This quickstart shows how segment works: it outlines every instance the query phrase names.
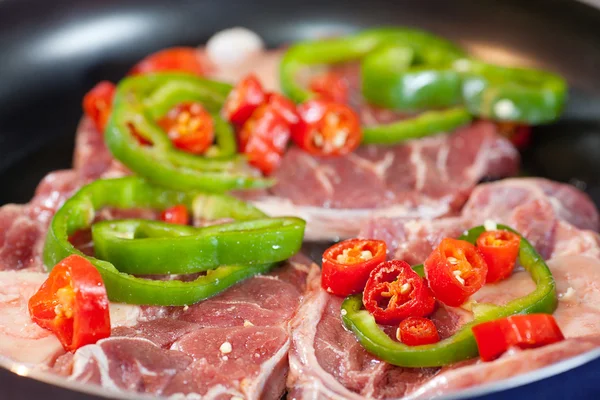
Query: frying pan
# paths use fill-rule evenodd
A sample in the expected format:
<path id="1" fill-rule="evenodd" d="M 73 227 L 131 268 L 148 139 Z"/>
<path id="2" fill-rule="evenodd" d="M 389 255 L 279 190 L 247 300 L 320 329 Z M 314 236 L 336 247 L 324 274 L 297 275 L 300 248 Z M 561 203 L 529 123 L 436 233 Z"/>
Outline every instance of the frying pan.
<path id="1" fill-rule="evenodd" d="M 270 47 L 312 36 L 345 32 L 378 25 L 403 25 L 423 28 L 457 41 L 473 53 L 492 62 L 548 68 L 565 76 L 571 86 L 569 102 L 563 118 L 556 124 L 536 128 L 532 147 L 523 153 L 524 173 L 572 183 L 585 190 L 600 205 L 600 141 L 600 11 L 575 1 L 521 0 L 485 1 L 462 0 L 418 1 L 303 0 L 294 2 L 277 0 L 179 0 L 175 1 L 91 0 L 0 0 L 0 203 L 29 201 L 36 185 L 48 171 L 70 167 L 75 129 L 79 117 L 82 95 L 101 79 L 118 80 L 134 62 L 151 52 L 172 45 L 196 45 L 204 42 L 215 32 L 231 26 L 245 26 L 259 33 Z M 600 394 L 600 350 L 510 380 L 467 390 L 458 397 L 515 398 L 592 398 Z M 58 382 L 50 375 L 36 373 L 4 362 L 0 372 L 0 399 L 94 399 L 105 393 L 73 383 Z M 318 247 L 309 246 L 307 252 L 318 255 Z M 69 390 L 86 390 L 86 394 Z"/>

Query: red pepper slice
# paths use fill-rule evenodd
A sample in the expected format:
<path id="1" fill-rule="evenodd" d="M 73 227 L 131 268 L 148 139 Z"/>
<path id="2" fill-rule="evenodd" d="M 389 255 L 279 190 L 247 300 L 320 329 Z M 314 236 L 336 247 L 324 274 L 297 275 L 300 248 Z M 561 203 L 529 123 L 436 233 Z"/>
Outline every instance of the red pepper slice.
<path id="1" fill-rule="evenodd" d="M 114 84 L 108 81 L 101 81 L 90 90 L 83 98 L 83 108 L 85 115 L 91 119 L 99 132 L 103 133 L 111 113 L 112 107 L 112 103 L 116 88 Z"/>
<path id="2" fill-rule="evenodd" d="M 95 343 L 99 340 L 110 336 L 111 331 L 109 309 L 109 302 L 101 276 L 94 266 L 86 259 L 77 255 L 72 255 L 64 259 L 53 268 L 47 279 L 36 293 L 30 298 L 28 306 L 30 315 L 33 321 L 41 327 L 51 331 L 56 335 L 66 351 L 73 351 L 85 345 Z"/>
<path id="3" fill-rule="evenodd" d="M 449 238 L 445 238 L 424 263 L 424 269 L 431 289 L 438 300 L 449 306 L 459 306 L 465 302 L 468 297 L 477 291 L 484 285 L 488 268 L 483 258 L 472 244 L 466 241 Z"/>
<path id="4" fill-rule="evenodd" d="M 423 317 L 433 313 L 435 306 L 435 300 L 424 279 L 414 272 L 408 263 L 400 260 L 393 260 L 379 264 L 371 273 L 366 285 L 363 295 L 363 303 L 365 307 L 373 316 L 378 323 L 394 325 L 409 317 Z"/>
<path id="5" fill-rule="evenodd" d="M 201 154 L 207 150 L 213 143 L 214 139 L 214 126 L 212 117 L 204 108 L 201 103 L 193 102 L 180 104 L 172 109 L 163 117 L 157 122 L 165 131 L 175 146 L 180 149 L 195 154 Z"/>
<path id="6" fill-rule="evenodd" d="M 247 155 L 249 163 L 259 169 L 266 175 L 271 174 L 277 167 L 287 146 L 291 133 L 291 129 L 290 125 L 281 115 L 279 111 L 270 104 L 263 104 L 252 114 L 251 118 L 246 121 L 239 133 L 240 150 Z"/>
<path id="7" fill-rule="evenodd" d="M 226 119 L 235 124 L 240 125 L 244 124 L 251 116 L 254 111 L 266 101 L 266 95 L 260 82 L 254 74 L 250 74 L 236 85 L 236 86 L 229 94 L 223 107 L 223 114 Z"/>
<path id="8" fill-rule="evenodd" d="M 533 348 L 551 344 L 565 339 L 553 316 L 548 314 L 531 314 L 529 315 L 516 315 L 501 319 L 482 323 L 477 325 L 472 328 L 473 333 L 479 349 L 480 357 L 485 361 L 490 361 L 497 358 L 512 346 L 518 347 L 522 349 Z"/>
<path id="9" fill-rule="evenodd" d="M 267 104 L 269 104 L 291 127 L 299 122 L 299 116 L 296 110 L 296 106 L 291 100 L 284 96 L 280 94 L 276 93 L 269 93 L 266 97 Z"/>
<path id="10" fill-rule="evenodd" d="M 133 75 L 172 71 L 173 72 L 185 72 L 198 75 L 205 75 L 207 68 L 201 54 L 196 48 L 190 47 L 173 47 L 156 52 L 148 56 L 135 65 L 129 73 L 129 75 Z"/>
<path id="11" fill-rule="evenodd" d="M 488 267 L 486 279 L 486 283 L 493 283 L 507 278 L 512 272 L 519 253 L 520 237 L 516 234 L 508 231 L 500 230 L 488 231 L 481 234 L 476 242 L 477 248 L 485 261 Z"/>
<path id="12" fill-rule="evenodd" d="M 317 93 L 319 98 L 339 103 L 347 103 L 349 91 L 348 83 L 340 74 L 330 71 L 317 76 L 312 79 L 309 86 L 311 91 Z"/>
<path id="13" fill-rule="evenodd" d="M 436 327 L 432 321 L 426 318 L 418 317 L 409 317 L 401 322 L 396 332 L 396 336 L 399 341 L 409 346 L 414 346 L 430 344 L 438 342 L 440 338 Z"/>
<path id="14" fill-rule="evenodd" d="M 384 241 L 367 239 L 349 239 L 333 245 L 324 252 L 322 260 L 322 270 L 321 285 L 328 292 L 342 297 L 362 292 L 372 270 L 386 260 L 386 254 L 387 248 Z"/>
<path id="15" fill-rule="evenodd" d="M 292 139 L 299 147 L 312 154 L 320 156 L 340 156 L 350 153 L 358 147 L 362 138 L 362 132 L 359 118 L 356 112 L 347 105 L 319 99 L 306 101 L 297 108 L 300 116 L 300 121 L 293 130 Z"/>
<path id="16" fill-rule="evenodd" d="M 187 209 L 185 205 L 177 205 L 172 207 L 168 208 L 161 213 L 160 219 L 165 222 L 174 224 L 185 225 L 189 224 L 189 214 Z"/>

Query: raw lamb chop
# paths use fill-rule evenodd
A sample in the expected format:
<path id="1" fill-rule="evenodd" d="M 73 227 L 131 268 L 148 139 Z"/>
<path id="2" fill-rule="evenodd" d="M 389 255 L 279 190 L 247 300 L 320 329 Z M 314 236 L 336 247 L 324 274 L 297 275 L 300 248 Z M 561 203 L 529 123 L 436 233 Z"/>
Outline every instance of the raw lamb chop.
<path id="1" fill-rule="evenodd" d="M 111 157 L 95 129 L 85 118 L 80 126 L 75 157 L 75 169 L 50 174 L 40 184 L 32 201 L 24 205 L 6 205 L 0 209 L 0 271 L 0 305 L 3 317 L 0 321 L 0 358 L 32 364 L 38 368 L 49 369 L 70 379 L 99 385 L 115 394 L 131 391 L 163 395 L 215 398 L 279 399 L 284 392 L 288 367 L 287 354 L 290 342 L 288 322 L 295 313 L 305 288 L 306 278 L 311 265 L 309 260 L 299 255 L 267 275 L 251 278 L 213 298 L 188 307 L 145 307 L 111 304 L 112 336 L 98 343 L 81 348 L 74 355 L 66 354 L 54 336 L 31 322 L 27 309 L 28 300 L 46 278 L 41 256 L 48 225 L 57 208 L 76 190 L 89 181 L 103 177 L 122 176 L 127 171 Z M 102 213 L 106 217 L 116 216 L 112 213 Z"/>
<path id="2" fill-rule="evenodd" d="M 484 178 L 500 178 L 513 175 L 518 171 L 519 154 L 509 141 L 497 134 L 495 126 L 490 123 L 478 122 L 449 134 L 411 141 L 395 146 L 364 146 L 346 157 L 322 158 L 313 156 L 297 148 L 290 148 L 284 156 L 281 165 L 274 175 L 278 183 L 269 190 L 254 194 L 251 198 L 254 204 L 269 215 L 295 215 L 307 220 L 306 239 L 311 240 L 332 240 L 356 236 L 362 224 L 372 217 L 389 216 L 411 219 L 431 219 L 458 212 L 475 185 Z M 242 42 L 237 36 L 228 49 L 222 37 L 219 42 L 223 49 L 208 46 L 207 58 L 213 61 L 211 76 L 234 84 L 250 73 L 256 74 L 268 90 L 279 90 L 278 69 L 282 52 L 254 50 L 247 58 L 237 57 L 235 46 Z M 356 63 L 335 68 L 349 83 L 352 103 L 359 112 L 364 124 L 370 125 L 395 121 L 407 116 L 386 110 L 376 109 L 365 104 L 360 95 L 360 69 Z M 248 40 L 252 39 L 247 32 L 235 32 Z M 229 54 L 233 62 L 222 54 Z"/>
<path id="3" fill-rule="evenodd" d="M 327 398 L 331 399 L 394 398 L 430 398 L 448 394 L 458 390 L 506 378 L 551 364 L 600 346 L 600 291 L 597 284 L 600 280 L 600 243 L 598 233 L 598 213 L 589 199 L 582 193 L 568 186 L 540 179 L 514 179 L 480 186 L 474 191 L 461 216 L 431 221 L 406 221 L 395 219 L 379 219 L 370 222 L 363 231 L 362 236 L 384 239 L 392 250 L 391 256 L 420 264 L 444 236 L 456 236 L 466 229 L 490 219 L 512 225 L 529 237 L 537 248 L 545 253 L 557 284 L 560 304 L 554 315 L 567 340 L 547 347 L 521 351 L 511 350 L 495 361 L 487 363 L 473 360 L 443 368 L 428 368 L 416 369 L 395 367 L 378 360 L 363 349 L 353 334 L 344 328 L 340 316 L 341 298 L 327 294 L 320 286 L 320 274 L 311 275 L 309 293 L 292 324 L 293 333 L 288 383 L 291 399 Z M 487 286 L 472 296 L 472 300 L 500 305 L 531 292 L 535 286 L 525 271 L 517 270 L 510 278 L 497 284 Z M 472 312 L 462 308 L 440 307 L 432 317 L 442 337 L 447 337 L 472 318 Z"/>
<path id="4" fill-rule="evenodd" d="M 128 326 L 114 329 L 111 337 L 80 349 L 74 355 L 69 354 L 59 357 L 54 366 L 55 371 L 78 381 L 97 384 L 116 393 L 131 391 L 167 396 L 196 396 L 205 399 L 230 398 L 259 399 L 279 399 L 283 395 L 288 368 L 287 354 L 290 344 L 288 323 L 295 312 L 303 292 L 310 263 L 303 257 L 298 256 L 270 274 L 252 278 L 215 297 L 188 307 L 145 307 L 139 317 Z"/>

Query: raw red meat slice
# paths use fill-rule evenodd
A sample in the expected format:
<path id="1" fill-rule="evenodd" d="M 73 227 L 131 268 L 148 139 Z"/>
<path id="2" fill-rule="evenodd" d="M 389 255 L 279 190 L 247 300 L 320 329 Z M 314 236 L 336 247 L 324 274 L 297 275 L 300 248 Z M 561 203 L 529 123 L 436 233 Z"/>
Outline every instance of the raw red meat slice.
<path id="1" fill-rule="evenodd" d="M 128 326 L 114 329 L 111 337 L 98 344 L 84 347 L 74 354 L 61 356 L 55 364 L 55 371 L 74 379 L 100 384 L 105 389 L 118 392 L 133 390 L 167 396 L 178 395 L 202 396 L 207 399 L 220 398 L 279 399 L 285 390 L 285 382 L 288 369 L 287 354 L 290 345 L 288 324 L 300 302 L 311 263 L 303 256 L 297 256 L 268 275 L 254 277 L 213 298 L 188 307 L 144 307 L 141 313 L 130 318 Z M 136 348 L 143 345 L 143 354 Z"/>
<path id="2" fill-rule="evenodd" d="M 441 369 L 433 368 L 416 369 L 395 367 L 378 360 L 363 349 L 352 334 L 344 328 L 340 318 L 340 307 L 342 299 L 330 295 L 320 288 L 320 274 L 314 275 L 310 282 L 310 290 L 292 323 L 292 346 L 290 352 L 290 373 L 288 377 L 289 397 L 296 399 L 354 399 L 373 398 L 384 399 L 405 397 L 429 398 L 457 390 L 507 378 L 551 364 L 600 346 L 600 291 L 596 284 L 600 279 L 600 259 L 583 256 L 563 256 L 552 259 L 549 264 L 556 279 L 560 298 L 559 306 L 554 315 L 567 338 L 578 338 L 551 346 L 533 350 L 508 352 L 500 359 L 490 363 L 471 361 Z M 531 292 L 533 284 L 522 270 L 501 283 L 484 287 L 473 299 L 498 304 Z M 452 331 L 472 318 L 465 309 L 447 309 L 448 316 L 434 319 L 439 329 Z"/>
<path id="3" fill-rule="evenodd" d="M 429 398 L 464 388 L 502 379 L 545 366 L 600 346 L 600 287 L 600 247 L 597 211 L 586 195 L 565 185 L 541 179 L 513 179 L 477 186 L 460 216 L 430 221 L 379 218 L 370 222 L 363 231 L 363 236 L 386 240 L 394 258 L 400 258 L 414 264 L 422 262 L 444 236 L 456 236 L 466 229 L 490 219 L 509 224 L 527 234 L 534 244 L 550 258 L 548 262 L 557 283 L 560 303 L 554 315 L 566 338 L 578 338 L 540 349 L 510 352 L 492 363 L 471 361 L 440 369 L 414 369 L 393 367 L 372 357 L 357 342 L 354 336 L 343 327 L 340 316 L 341 299 L 331 296 L 320 288 L 320 275 L 313 276 L 309 283 L 310 290 L 292 323 L 293 332 L 288 382 L 291 397 L 297 399 L 326 398 L 336 399 L 341 398 Z M 487 285 L 473 296 L 472 300 L 500 305 L 531 292 L 535 286 L 525 271 L 517 270 L 509 279 L 492 285 Z M 447 308 L 437 311 L 433 318 L 443 337 L 473 318 L 468 308 Z"/>
<path id="4" fill-rule="evenodd" d="M 334 158 L 316 158 L 292 146 L 286 153 L 280 167 L 273 176 L 279 181 L 271 190 L 239 193 L 241 197 L 251 200 L 268 215 L 296 215 L 307 220 L 306 238 L 310 240 L 326 240 L 356 236 L 362 223 L 374 216 L 394 216 L 407 219 L 421 218 L 426 219 L 436 218 L 457 212 L 463 205 L 475 185 L 483 178 L 499 178 L 516 174 L 519 162 L 518 152 L 507 140 L 499 136 L 493 123 L 479 122 L 450 134 L 415 140 L 396 146 L 365 146 L 349 156 Z M 75 167 L 85 177 L 120 176 L 128 172 L 119 162 L 112 161 L 100 135 L 85 118 L 80 125 L 75 152 Z M 277 67 L 282 53 L 277 51 L 256 54 L 241 67 L 214 66 L 210 69 L 213 78 L 235 82 L 254 71 L 270 90 L 278 90 Z M 364 123 L 390 122 L 406 117 L 402 114 L 373 108 L 355 101 Z M 356 85 L 357 69 L 351 66 L 339 70 Z"/>
<path id="5" fill-rule="evenodd" d="M 570 186 L 540 178 L 521 178 L 509 179 L 477 186 L 465 206 L 460 216 L 432 221 L 408 221 L 392 218 L 379 218 L 373 219 L 363 226 L 361 236 L 381 239 L 386 241 L 391 254 L 412 264 L 421 263 L 444 236 L 458 236 L 466 229 L 490 220 L 507 224 L 525 235 L 546 258 L 561 254 L 585 254 L 593 256 L 600 256 L 599 236 L 596 232 L 599 227 L 599 215 L 593 203 L 586 194 Z"/>

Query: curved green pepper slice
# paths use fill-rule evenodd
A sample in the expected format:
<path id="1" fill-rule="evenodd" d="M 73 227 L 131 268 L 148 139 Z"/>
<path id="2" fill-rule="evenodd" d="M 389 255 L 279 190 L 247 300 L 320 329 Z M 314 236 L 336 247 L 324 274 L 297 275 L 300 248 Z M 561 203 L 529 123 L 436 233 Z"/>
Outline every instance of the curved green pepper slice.
<path id="1" fill-rule="evenodd" d="M 242 220 L 250 220 L 265 217 L 264 213 L 249 204 L 226 195 L 176 191 L 155 186 L 137 177 L 100 180 L 83 187 L 58 210 L 51 223 L 47 236 L 44 251 L 44 262 L 50 269 L 61 260 L 72 254 L 78 254 L 84 256 L 98 269 L 101 274 L 111 301 L 135 304 L 164 305 L 181 305 L 192 304 L 215 295 L 242 280 L 258 274 L 267 272 L 274 267 L 276 263 L 222 266 L 193 281 L 160 281 L 140 278 L 121 272 L 112 263 L 84 255 L 71 244 L 68 238 L 77 231 L 91 227 L 97 211 L 103 207 L 164 209 L 177 204 L 184 204 L 193 210 L 197 217 L 209 219 L 230 218 Z M 167 262 L 178 265 L 178 254 L 173 254 Z M 282 240 L 281 245 L 288 246 Z"/>
<path id="2" fill-rule="evenodd" d="M 105 134 L 105 141 L 113 156 L 134 172 L 154 183 L 178 190 L 201 190 L 213 192 L 222 192 L 235 189 L 264 188 L 273 184 L 273 180 L 261 178 L 251 171 L 243 157 L 235 155 L 236 149 L 235 135 L 231 126 L 219 116 L 219 112 L 231 88 L 228 84 L 208 80 L 186 74 L 164 73 L 137 76 L 126 78 L 118 86 L 113 105 L 113 109 Z M 176 149 L 167 136 L 156 123 L 156 119 L 184 100 L 201 102 L 214 117 L 217 144 L 207 151 L 206 156 L 200 157 Z M 137 134 L 153 144 L 150 146 L 140 144 L 136 136 Z"/>
<path id="3" fill-rule="evenodd" d="M 406 140 L 415 139 L 444 132 L 450 132 L 462 126 L 466 125 L 472 121 L 471 114 L 465 109 L 461 107 L 457 107 L 444 110 L 434 111 L 426 111 L 412 118 L 388 124 L 363 127 L 363 144 L 395 144 Z"/>
<path id="4" fill-rule="evenodd" d="M 455 68 L 463 74 L 462 92 L 465 105 L 473 115 L 500 121 L 511 121 L 532 124 L 542 124 L 556 120 L 560 116 L 566 100 L 567 84 L 561 77 L 548 72 L 532 69 L 503 67 L 489 64 L 474 60 L 463 59 L 455 62 Z"/>
<path id="5" fill-rule="evenodd" d="M 362 93 L 365 99 L 371 104 L 390 109 L 401 110 L 418 110 L 428 108 L 438 108 L 459 105 L 462 101 L 461 90 L 462 82 L 460 73 L 452 68 L 451 61 L 459 54 L 447 52 L 446 57 L 441 57 L 437 46 L 425 47 L 425 52 L 417 53 L 413 48 L 405 45 L 386 47 L 376 50 L 364 57 L 361 63 Z M 440 39 L 431 42 L 437 44 Z"/>
<path id="6" fill-rule="evenodd" d="M 362 300 L 361 295 L 350 296 L 343 302 L 341 310 L 342 319 L 346 327 L 354 332 L 362 346 L 368 351 L 382 360 L 394 365 L 405 367 L 439 367 L 478 356 L 478 348 L 471 329 L 476 324 L 517 314 L 546 313 L 552 314 L 557 306 L 557 299 L 555 282 L 551 272 L 545 262 L 536 250 L 525 238 L 521 236 L 519 255 L 520 263 L 530 274 L 536 285 L 536 289 L 528 295 L 514 300 L 502 306 L 485 307 L 478 311 L 473 321 L 463 326 L 457 333 L 435 344 L 416 346 L 408 346 L 393 340 L 379 327 L 372 316 L 366 310 L 362 310 Z M 485 227 L 479 226 L 466 232 L 461 239 L 474 243 L 479 235 L 485 231 Z M 515 231 L 505 225 L 498 225 L 499 229 Z"/>
<path id="7" fill-rule="evenodd" d="M 447 77 L 430 77 L 430 71 L 438 71 L 440 66 L 450 67 L 452 61 L 466 56 L 462 50 L 449 41 L 429 33 L 415 29 L 401 28 L 380 28 L 363 31 L 357 34 L 339 38 L 301 42 L 294 45 L 286 52 L 280 66 L 281 85 L 284 93 L 297 102 L 304 102 L 314 95 L 299 83 L 299 75 L 305 67 L 326 64 L 333 64 L 363 59 L 363 79 L 371 80 L 375 83 L 381 82 L 377 75 L 383 73 L 387 82 L 391 76 L 402 84 L 405 77 L 409 81 L 423 78 L 424 84 L 420 85 L 405 86 L 405 90 L 400 90 L 391 102 L 381 105 L 396 109 L 408 105 L 412 108 L 414 104 L 420 104 L 433 97 L 440 99 L 440 92 L 450 100 L 448 104 L 454 104 L 460 97 L 460 87 L 449 82 Z M 371 101 L 370 96 L 381 96 L 374 90 L 370 91 L 365 83 L 363 93 L 367 99 Z M 386 86 L 377 84 L 377 88 Z M 455 73 L 449 69 L 449 73 Z"/>
<path id="8" fill-rule="evenodd" d="M 452 68 L 452 62 L 465 56 L 463 51 L 447 40 L 419 30 L 402 28 L 379 28 L 365 31 L 355 35 L 334 39 L 302 42 L 293 46 L 286 52 L 280 68 L 282 91 L 299 103 L 312 97 L 313 93 L 304 88 L 300 83 L 299 74 L 308 66 L 339 63 L 361 59 L 362 94 L 370 103 L 391 109 L 420 109 L 430 107 L 453 106 L 462 102 L 460 73 Z M 471 122 L 470 114 L 463 108 L 456 107 L 449 110 L 431 111 L 423 115 L 393 123 L 363 127 L 363 144 L 395 144 L 407 140 L 450 131 Z"/>
<path id="9" fill-rule="evenodd" d="M 285 217 L 281 218 L 268 218 L 222 224 L 200 228 L 172 224 L 156 221 L 141 220 L 105 221 L 92 225 L 92 234 L 96 256 L 119 266 L 119 271 L 134 274 L 189 274 L 213 269 L 221 265 L 241 264 L 245 265 L 273 263 L 285 260 L 297 253 L 301 247 L 305 222 L 298 218 Z M 177 255 L 177 261 L 173 262 L 173 255 Z"/>

